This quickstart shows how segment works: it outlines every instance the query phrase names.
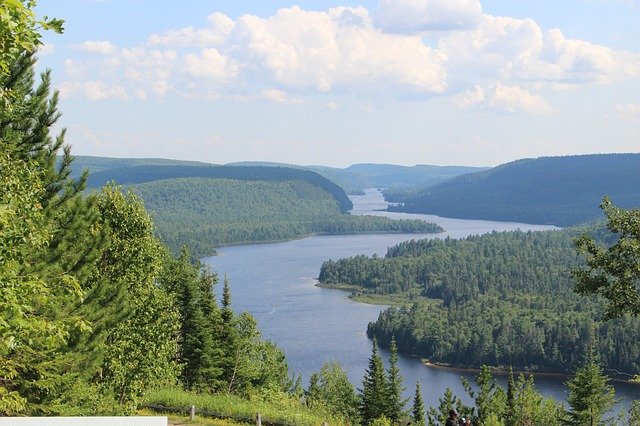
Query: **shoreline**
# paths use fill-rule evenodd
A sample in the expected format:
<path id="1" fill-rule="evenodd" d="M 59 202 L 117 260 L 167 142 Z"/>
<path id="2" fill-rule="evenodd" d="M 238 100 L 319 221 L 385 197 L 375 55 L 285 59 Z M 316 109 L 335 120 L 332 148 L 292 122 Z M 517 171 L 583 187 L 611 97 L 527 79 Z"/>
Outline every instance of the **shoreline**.
<path id="1" fill-rule="evenodd" d="M 423 358 L 419 359 L 425 367 L 435 369 L 449 371 L 455 371 L 463 373 L 472 373 L 476 374 L 480 372 L 480 368 L 464 367 L 460 367 L 439 363 L 435 363 Z M 526 376 L 529 375 L 545 377 L 572 379 L 575 375 L 571 373 L 549 372 L 538 372 L 522 370 L 513 370 L 514 378 L 522 374 Z M 509 371 L 492 366 L 488 366 L 492 375 L 497 376 L 508 376 Z M 640 386 L 640 382 L 625 379 L 609 377 L 609 381 L 623 383 L 633 385 Z"/>

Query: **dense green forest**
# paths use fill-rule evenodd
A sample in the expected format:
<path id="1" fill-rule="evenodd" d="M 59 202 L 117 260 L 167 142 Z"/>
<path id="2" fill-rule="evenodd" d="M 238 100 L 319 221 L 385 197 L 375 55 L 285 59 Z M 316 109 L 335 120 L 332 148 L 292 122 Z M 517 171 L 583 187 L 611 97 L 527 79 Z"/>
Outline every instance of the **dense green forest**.
<path id="1" fill-rule="evenodd" d="M 402 243 L 389 249 L 385 257 L 368 257 L 363 255 L 323 263 L 319 278 L 321 283 L 357 285 L 362 294 L 386 294 L 403 295 L 407 303 L 403 306 L 390 308 L 381 313 L 377 321 L 368 325 L 368 335 L 377 337 L 385 346 L 395 334 L 401 352 L 422 357 L 434 362 L 459 366 L 478 367 L 483 364 L 534 371 L 569 372 L 582 361 L 593 346 L 607 372 L 632 375 L 640 373 L 640 320 L 627 318 L 606 322 L 598 321 L 600 304 L 596 299 L 579 296 L 574 291 L 575 281 L 570 271 L 582 264 L 573 243 L 582 230 L 570 229 L 559 231 L 494 233 L 462 239 L 427 239 Z M 601 225 L 590 230 L 601 242 L 609 238 Z"/>
<path id="2" fill-rule="evenodd" d="M 109 182 L 115 182 L 120 185 L 130 185 L 169 179 L 201 177 L 223 179 L 231 179 L 247 181 L 265 180 L 281 182 L 295 180 L 304 180 L 315 186 L 321 188 L 332 195 L 337 201 L 341 212 L 345 213 L 353 208 L 353 204 L 341 187 L 314 172 L 303 170 L 288 168 L 256 166 L 242 167 L 207 165 L 203 166 L 173 165 L 164 165 L 158 166 L 153 165 L 149 166 L 135 166 L 111 169 L 100 172 L 90 174 L 86 185 L 90 188 L 102 187 Z"/>
<path id="3" fill-rule="evenodd" d="M 228 179 L 184 178 L 157 181 L 136 185 L 131 188 L 144 199 L 146 206 L 153 214 L 158 234 L 171 249 L 175 251 L 187 244 L 196 255 L 209 255 L 219 246 L 233 244 L 285 240 L 315 234 L 400 233 L 423 233 L 438 232 L 442 230 L 439 226 L 419 220 L 392 220 L 387 218 L 371 216 L 353 216 L 341 213 L 337 202 L 328 192 L 303 180 L 281 181 L 244 181 Z"/>
<path id="4" fill-rule="evenodd" d="M 417 213 L 434 214 L 445 217 L 521 222 L 526 223 L 553 224 L 559 226 L 569 226 L 587 222 L 601 216 L 598 206 L 603 196 L 608 195 L 615 204 L 623 208 L 632 208 L 640 205 L 640 154 L 599 154 L 559 157 L 547 157 L 519 160 L 484 171 L 460 176 L 419 192 L 406 193 L 392 192 L 385 194 L 387 201 L 404 203 L 404 205 L 391 207 L 390 210 Z"/>

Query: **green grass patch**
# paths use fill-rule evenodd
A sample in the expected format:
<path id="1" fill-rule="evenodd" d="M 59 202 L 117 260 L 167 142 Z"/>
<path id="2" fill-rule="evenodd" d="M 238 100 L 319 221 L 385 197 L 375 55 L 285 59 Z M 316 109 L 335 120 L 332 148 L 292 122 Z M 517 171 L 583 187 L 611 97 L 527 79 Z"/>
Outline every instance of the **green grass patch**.
<path id="1" fill-rule="evenodd" d="M 241 423 L 251 423 L 257 413 L 261 414 L 263 421 L 270 423 L 276 423 L 298 425 L 317 425 L 327 422 L 331 424 L 343 424 L 340 420 L 333 418 L 328 414 L 321 412 L 313 411 L 302 405 L 298 399 L 282 392 L 270 390 L 265 390 L 247 399 L 235 395 L 225 394 L 205 394 L 173 389 L 163 389 L 149 392 L 145 397 L 142 405 L 151 404 L 174 408 L 183 408 L 185 413 L 192 404 L 196 407 L 196 414 L 200 416 L 223 417 Z"/>

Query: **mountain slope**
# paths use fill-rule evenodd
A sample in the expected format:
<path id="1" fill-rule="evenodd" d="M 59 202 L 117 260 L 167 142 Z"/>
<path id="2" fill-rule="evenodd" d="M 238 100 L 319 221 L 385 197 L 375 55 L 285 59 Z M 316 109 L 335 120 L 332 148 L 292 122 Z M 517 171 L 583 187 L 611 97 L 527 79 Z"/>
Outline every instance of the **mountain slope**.
<path id="1" fill-rule="evenodd" d="M 519 160 L 484 171 L 460 176 L 415 194 L 394 201 L 404 202 L 404 206 L 396 206 L 391 209 L 398 211 L 434 214 L 447 217 L 538 223 L 565 226 L 582 223 L 601 216 L 599 205 L 603 196 L 608 195 L 615 204 L 623 208 L 640 207 L 640 154 L 599 154 L 561 157 L 547 157 Z"/>

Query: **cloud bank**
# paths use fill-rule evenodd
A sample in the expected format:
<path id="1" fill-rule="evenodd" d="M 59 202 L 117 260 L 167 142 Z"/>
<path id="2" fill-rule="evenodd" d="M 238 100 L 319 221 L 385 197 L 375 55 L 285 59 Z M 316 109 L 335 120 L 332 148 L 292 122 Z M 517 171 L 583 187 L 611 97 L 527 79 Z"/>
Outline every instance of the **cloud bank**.
<path id="1" fill-rule="evenodd" d="M 262 99 L 273 102 L 300 103 L 307 94 L 353 94 L 366 99 L 427 99 L 433 96 L 452 96 L 453 104 L 462 108 L 495 109 L 505 112 L 536 114 L 553 112 L 553 108 L 543 97 L 544 90 L 564 90 L 591 84 L 606 84 L 640 75 L 640 54 L 615 50 L 586 41 L 567 38 L 560 29 L 543 30 L 534 20 L 484 15 L 478 0 L 381 0 L 377 10 L 372 12 L 362 7 L 338 7 L 323 11 L 308 11 L 296 6 L 279 10 L 267 18 L 246 14 L 234 20 L 221 13 L 211 13 L 203 27 L 178 28 L 149 36 L 145 43 L 137 46 L 117 46 L 106 40 L 90 40 L 74 47 L 83 55 L 65 63 L 67 81 L 61 85 L 63 96 L 82 96 L 94 100 L 110 98 L 144 100 L 169 96 L 241 99 Z"/>

